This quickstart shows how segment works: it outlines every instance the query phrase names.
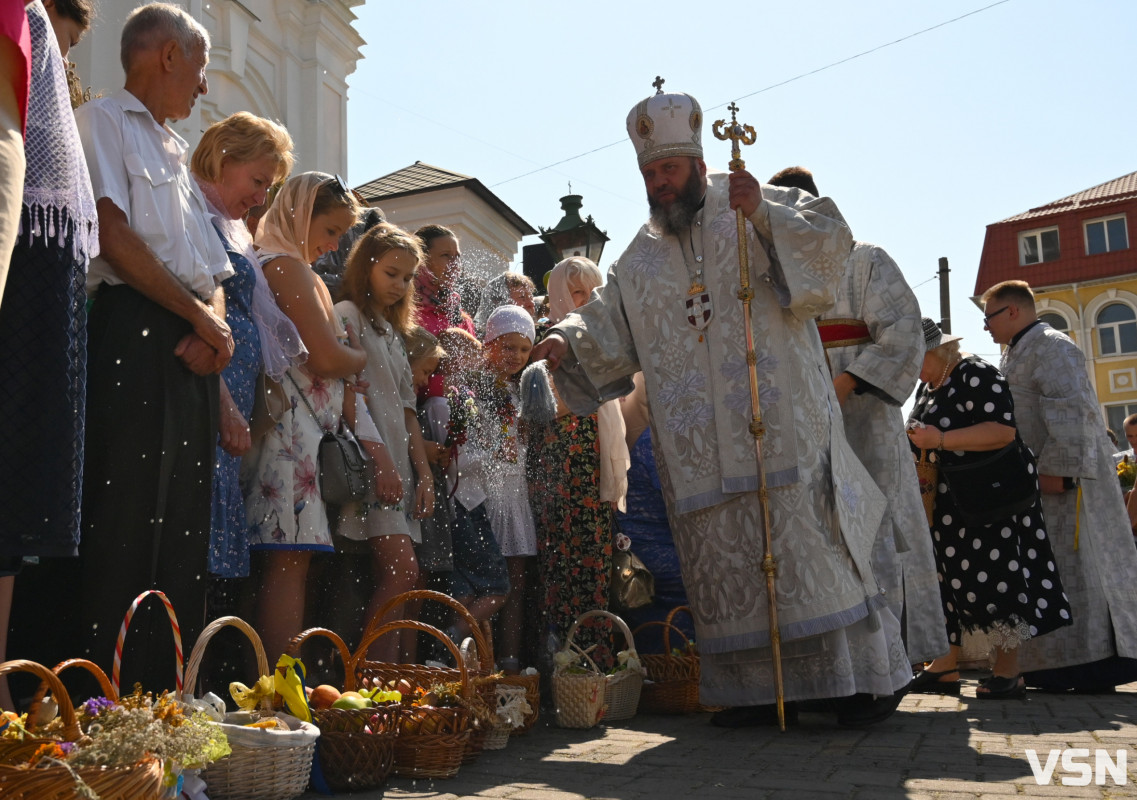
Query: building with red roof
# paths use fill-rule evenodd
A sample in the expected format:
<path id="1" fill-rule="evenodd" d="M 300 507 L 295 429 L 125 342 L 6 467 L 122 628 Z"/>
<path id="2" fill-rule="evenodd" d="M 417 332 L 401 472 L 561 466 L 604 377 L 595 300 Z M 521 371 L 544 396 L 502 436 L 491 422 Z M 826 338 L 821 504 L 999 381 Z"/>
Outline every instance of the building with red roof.
<path id="1" fill-rule="evenodd" d="M 1047 323 L 1071 336 L 1086 354 L 1092 382 L 1098 394 L 1107 423 L 1120 437 L 1122 420 L 1130 413 L 1137 413 L 1137 250 L 1133 249 L 1130 219 L 1137 219 L 1137 171 L 988 225 L 975 286 L 976 298 L 997 282 L 1014 279 L 1027 281 L 1036 293 L 1039 315 Z"/>

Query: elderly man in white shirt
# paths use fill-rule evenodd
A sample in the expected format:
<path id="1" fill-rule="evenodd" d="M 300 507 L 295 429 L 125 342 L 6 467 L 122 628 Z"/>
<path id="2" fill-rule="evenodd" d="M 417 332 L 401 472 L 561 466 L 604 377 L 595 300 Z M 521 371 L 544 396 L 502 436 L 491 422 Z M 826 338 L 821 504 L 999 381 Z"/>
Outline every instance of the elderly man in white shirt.
<path id="1" fill-rule="evenodd" d="M 204 201 L 186 167 L 187 143 L 165 125 L 188 116 L 198 95 L 207 92 L 208 33 L 189 14 L 172 5 L 153 3 L 133 11 L 123 27 L 121 56 L 126 77 L 124 90 L 79 107 L 77 120 L 94 188 L 100 227 L 101 256 L 91 262 L 87 289 L 93 298 L 89 327 L 89 373 L 85 478 L 80 551 L 80 654 L 105 664 L 111 655 L 118 625 L 135 594 L 152 587 L 165 591 L 178 613 L 184 646 L 190 648 L 203 623 L 214 447 L 218 428 L 218 376 L 234 352 L 218 283 L 233 274 L 226 254 L 211 226 Z M 169 687 L 169 634 L 151 637 L 143 627 L 128 637 L 128 645 L 143 649 L 152 638 L 160 652 L 127 656 L 127 664 L 147 665 L 142 685 L 155 690 Z"/>

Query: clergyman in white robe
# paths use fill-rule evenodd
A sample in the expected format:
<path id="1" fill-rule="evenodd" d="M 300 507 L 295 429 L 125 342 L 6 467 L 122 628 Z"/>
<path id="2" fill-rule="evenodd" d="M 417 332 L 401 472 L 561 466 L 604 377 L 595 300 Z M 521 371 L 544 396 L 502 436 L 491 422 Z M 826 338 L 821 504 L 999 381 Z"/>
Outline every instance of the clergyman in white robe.
<path id="1" fill-rule="evenodd" d="M 1097 397 L 1089 382 L 1084 354 L 1069 337 L 1040 321 L 1024 329 L 1003 353 L 1001 368 L 1011 388 L 1020 435 L 1036 456 L 1039 474 L 1066 477 L 1077 485 L 1059 494 L 1042 494 L 1045 523 L 1065 591 L 1070 602 L 1073 624 L 1021 645 L 1019 662 L 1028 684 L 1052 688 L 1100 688 L 1137 678 L 1137 662 L 1118 662 L 1114 657 L 1137 659 L 1137 556 Z M 1073 668 L 1054 675 L 1031 674 L 1060 668 Z"/>
<path id="2" fill-rule="evenodd" d="M 754 439 L 750 434 L 751 403 L 739 279 L 736 215 L 728 203 L 727 174 L 709 172 L 705 202 L 690 230 L 703 259 L 701 304 L 687 306 L 691 276 L 677 237 L 660 235 L 645 225 L 616 263 L 595 298 L 554 328 L 566 338 L 570 350 L 554 373 L 561 396 L 574 413 L 590 414 L 601 402 L 631 391 L 631 375 L 642 369 L 651 409 L 655 454 L 695 625 L 701 660 L 701 699 L 706 704 L 736 706 L 765 705 L 775 701 L 766 582 L 761 567 L 765 540 Z M 871 568 L 871 551 L 885 511 L 884 497 L 847 442 L 814 318 L 831 306 L 852 240 L 832 201 L 792 189 L 761 186 L 763 198 L 746 224 L 754 298 L 753 327 L 765 435 L 763 447 L 774 553 L 777 563 L 777 602 L 786 700 L 842 697 L 860 693 L 889 696 L 907 684 L 912 676 L 898 621 L 881 594 Z"/>
<path id="3" fill-rule="evenodd" d="M 922 316 L 917 299 L 894 260 L 879 246 L 855 241 L 846 263 L 833 307 L 821 314 L 818 324 L 832 376 L 848 373 L 858 383 L 857 389 L 846 397 L 842 409 L 849 444 L 887 498 L 888 509 L 874 545 L 872 561 L 875 576 L 893 613 L 905 621 L 905 646 L 913 663 L 929 661 L 949 651 L 930 532 L 900 407 L 915 389 L 924 354 Z"/>

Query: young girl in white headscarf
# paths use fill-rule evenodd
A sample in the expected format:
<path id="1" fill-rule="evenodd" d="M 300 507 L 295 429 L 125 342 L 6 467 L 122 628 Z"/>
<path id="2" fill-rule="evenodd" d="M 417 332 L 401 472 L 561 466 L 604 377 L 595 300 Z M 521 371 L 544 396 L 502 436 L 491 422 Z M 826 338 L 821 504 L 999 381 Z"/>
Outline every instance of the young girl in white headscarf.
<path id="1" fill-rule="evenodd" d="M 337 320 L 327 288 L 309 267 L 321 254 L 337 249 L 339 238 L 354 222 L 360 207 L 339 178 L 316 172 L 298 174 L 286 181 L 260 225 L 255 243 L 267 283 L 282 310 L 294 323 L 309 354 L 306 364 L 289 368 L 280 384 L 287 401 L 282 415 L 247 458 L 252 471 L 245 483 L 247 513 L 253 552 L 265 551 L 257 626 L 271 661 L 287 648 L 289 639 L 302 630 L 306 596 L 305 583 L 313 552 L 334 552 L 326 506 L 320 492 L 316 452 L 324 432 L 336 430 L 344 410 L 344 378 L 355 378 L 367 361 L 353 330 L 350 335 Z"/>
<path id="2" fill-rule="evenodd" d="M 508 304 L 495 309 L 485 321 L 484 354 L 488 375 L 478 394 L 485 444 L 489 446 L 481 462 L 481 470 L 486 496 L 485 507 L 491 528 L 508 566 L 510 589 L 500 613 L 497 653 L 499 667 L 508 674 L 519 674 L 524 620 L 524 597 L 527 571 L 537 552 L 536 532 L 529 500 L 529 489 L 526 474 L 527 447 L 520 420 L 520 398 L 517 378 L 526 365 L 535 339 L 534 322 L 529 312 L 520 306 Z"/>

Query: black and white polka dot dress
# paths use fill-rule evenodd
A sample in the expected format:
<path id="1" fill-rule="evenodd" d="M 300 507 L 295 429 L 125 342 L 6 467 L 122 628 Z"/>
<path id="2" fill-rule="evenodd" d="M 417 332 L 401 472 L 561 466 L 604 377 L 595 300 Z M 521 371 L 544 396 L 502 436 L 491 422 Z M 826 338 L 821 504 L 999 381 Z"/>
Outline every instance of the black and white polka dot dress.
<path id="1" fill-rule="evenodd" d="M 1039 500 L 1024 512 L 985 526 L 965 526 L 941 476 L 937 489 L 932 529 L 940 590 L 951 644 L 960 645 L 961 630 L 981 630 L 991 634 L 994 645 L 1009 649 L 1025 640 L 1071 624 L 1070 608 L 1057 571 Z M 1014 426 L 1014 405 L 1008 385 L 999 370 L 975 356 L 967 356 L 957 365 L 943 385 L 933 392 L 928 384 L 921 384 L 911 418 L 946 431 L 957 430 L 988 421 Z M 946 465 L 960 464 L 990 456 L 989 452 L 944 451 L 936 454 Z"/>

